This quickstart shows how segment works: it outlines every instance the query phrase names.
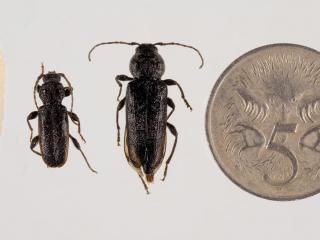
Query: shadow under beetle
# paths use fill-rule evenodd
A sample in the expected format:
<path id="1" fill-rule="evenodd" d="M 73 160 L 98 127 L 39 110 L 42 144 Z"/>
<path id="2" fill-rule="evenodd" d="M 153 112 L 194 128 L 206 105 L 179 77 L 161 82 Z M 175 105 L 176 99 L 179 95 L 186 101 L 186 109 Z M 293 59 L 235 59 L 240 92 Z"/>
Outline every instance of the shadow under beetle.
<path id="1" fill-rule="evenodd" d="M 147 193 L 149 193 L 147 184 L 144 180 L 144 176 L 148 183 L 153 182 L 154 175 L 161 165 L 165 156 L 166 146 L 166 126 L 175 138 L 171 152 L 166 162 L 163 178 L 163 182 L 167 174 L 168 166 L 176 148 L 178 133 L 174 125 L 167 121 L 175 109 L 175 105 L 172 99 L 167 96 L 167 86 L 175 85 L 179 88 L 182 98 L 189 109 L 193 110 L 185 97 L 181 86 L 175 81 L 171 79 L 161 80 L 165 70 L 165 64 L 163 59 L 159 53 L 156 46 L 176 45 L 193 49 L 198 53 L 201 59 L 200 69 L 203 65 L 203 59 L 199 51 L 194 47 L 173 42 L 169 43 L 141 44 L 134 42 L 129 43 L 120 41 L 115 42 L 105 42 L 95 45 L 90 51 L 88 57 L 91 62 L 91 54 L 96 47 L 107 44 L 116 44 L 137 45 L 135 53 L 131 59 L 129 68 L 133 77 L 129 77 L 125 75 L 117 75 L 115 79 L 120 88 L 117 100 L 120 98 L 122 87 L 122 81 L 130 81 L 127 87 L 126 96 L 119 102 L 116 113 L 117 139 L 118 145 L 120 145 L 120 139 L 119 112 L 126 104 L 126 123 L 124 141 L 124 150 L 128 162 L 137 172 L 142 182 Z M 167 107 L 171 108 L 170 114 L 167 114 Z"/>
<path id="2" fill-rule="evenodd" d="M 28 125 L 31 131 L 30 142 L 31 143 L 30 147 L 33 152 L 41 156 L 48 167 L 62 167 L 65 163 L 67 159 L 69 146 L 69 138 L 71 139 L 74 145 L 81 153 L 91 171 L 97 173 L 90 165 L 85 155 L 81 149 L 79 142 L 69 133 L 68 116 L 69 116 L 73 123 L 77 125 L 79 134 L 83 141 L 86 142 L 81 133 L 80 121 L 77 115 L 72 111 L 73 107 L 73 89 L 70 82 L 63 73 L 49 72 L 44 75 L 44 68 L 42 64 L 42 71 L 35 84 L 33 93 L 35 104 L 38 110 L 30 113 L 27 118 Z M 39 135 L 33 138 L 33 129 L 29 121 L 36 118 L 38 116 L 38 129 Z M 63 98 L 70 96 L 71 94 L 71 108 L 70 112 L 62 103 Z M 36 92 L 38 92 L 39 96 L 43 103 L 39 108 L 36 99 Z M 65 87 L 60 83 L 61 77 L 65 79 L 69 87 Z M 34 149 L 40 142 L 40 153 Z M 44 84 L 40 85 L 39 84 L 40 79 L 43 79 Z"/>

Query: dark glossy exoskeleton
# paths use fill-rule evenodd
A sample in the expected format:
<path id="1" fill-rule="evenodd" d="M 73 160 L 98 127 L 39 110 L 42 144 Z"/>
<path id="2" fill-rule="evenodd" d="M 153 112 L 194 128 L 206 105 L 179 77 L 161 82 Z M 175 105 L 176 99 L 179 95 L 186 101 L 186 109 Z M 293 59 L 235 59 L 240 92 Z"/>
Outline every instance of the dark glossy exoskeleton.
<path id="1" fill-rule="evenodd" d="M 68 116 L 69 116 L 73 123 L 77 125 L 79 134 L 84 142 L 85 140 L 81 134 L 80 121 L 77 115 L 72 111 L 73 103 L 73 89 L 69 81 L 63 73 L 50 72 L 44 74 L 43 64 L 42 67 L 42 73 L 38 78 L 34 87 L 34 98 L 35 104 L 38 110 L 30 113 L 27 118 L 28 125 L 31 131 L 30 142 L 31 143 L 30 147 L 33 152 L 41 156 L 48 167 L 62 167 L 65 163 L 67 159 L 69 146 L 69 137 L 75 146 L 81 153 L 91 171 L 96 172 L 90 165 L 80 146 L 79 142 L 69 133 Z M 38 131 L 39 135 L 33 138 L 33 129 L 29 121 L 36 118 L 38 116 Z M 68 111 L 66 107 L 62 103 L 63 98 L 72 95 L 71 111 Z M 43 103 L 39 108 L 36 99 L 36 90 L 39 94 L 39 96 Z M 62 76 L 67 82 L 69 87 L 64 87 L 60 81 Z M 34 149 L 39 142 L 40 144 L 40 152 Z M 39 84 L 40 79 L 43 79 L 44 84 L 40 85 Z"/>
<path id="2" fill-rule="evenodd" d="M 117 136 L 118 146 L 120 142 L 119 112 L 126 104 L 126 122 L 124 142 L 124 146 L 125 154 L 129 164 L 136 170 L 148 194 L 148 187 L 144 179 L 148 182 L 153 182 L 154 175 L 161 165 L 165 156 L 166 146 L 166 128 L 168 128 L 175 138 L 171 152 L 167 159 L 163 179 L 164 181 L 167 174 L 168 166 L 173 155 L 177 143 L 178 133 L 175 127 L 167 121 L 175 109 L 175 104 L 167 95 L 167 86 L 176 85 L 181 92 L 181 96 L 188 108 L 192 109 L 185 97 L 181 86 L 175 81 L 171 79 L 161 80 L 165 70 L 165 64 L 156 46 L 175 45 L 191 48 L 197 52 L 201 58 L 202 62 L 200 68 L 203 66 L 203 59 L 199 51 L 193 47 L 177 43 L 164 43 L 146 44 L 119 42 L 105 42 L 96 45 L 91 49 L 88 56 L 91 62 L 91 52 L 98 46 L 106 44 L 118 44 L 137 45 L 136 51 L 130 62 L 130 71 L 133 77 L 129 77 L 125 75 L 120 75 L 116 76 L 116 81 L 120 88 L 117 100 L 121 96 L 122 85 L 121 81 L 129 81 L 127 88 L 126 95 L 119 103 L 117 108 L 116 119 L 118 134 Z M 173 109 L 167 115 L 167 106 Z"/>

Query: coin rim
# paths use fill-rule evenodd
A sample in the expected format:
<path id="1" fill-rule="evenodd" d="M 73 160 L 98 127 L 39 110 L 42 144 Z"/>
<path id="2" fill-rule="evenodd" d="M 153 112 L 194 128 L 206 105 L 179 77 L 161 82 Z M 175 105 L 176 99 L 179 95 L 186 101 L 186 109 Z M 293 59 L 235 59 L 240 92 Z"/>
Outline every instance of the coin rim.
<path id="1" fill-rule="evenodd" d="M 271 44 L 261 46 L 253 49 L 247 52 L 236 59 L 224 70 L 215 83 L 213 88 L 211 91 L 206 110 L 205 123 L 206 135 L 209 146 L 215 160 L 219 167 L 226 176 L 236 185 L 247 192 L 257 197 L 269 200 L 278 201 L 291 201 L 298 200 L 310 197 L 320 193 L 320 188 L 317 190 L 307 194 L 301 196 L 285 197 L 272 197 L 257 193 L 238 182 L 230 175 L 224 170 L 217 158 L 210 140 L 209 123 L 209 111 L 215 95 L 220 84 L 226 75 L 234 66 L 236 64 L 242 60 L 250 55 L 269 48 L 280 47 L 292 47 L 301 48 L 319 54 L 320 52 L 312 48 L 297 44 L 289 43 L 277 43 Z"/>

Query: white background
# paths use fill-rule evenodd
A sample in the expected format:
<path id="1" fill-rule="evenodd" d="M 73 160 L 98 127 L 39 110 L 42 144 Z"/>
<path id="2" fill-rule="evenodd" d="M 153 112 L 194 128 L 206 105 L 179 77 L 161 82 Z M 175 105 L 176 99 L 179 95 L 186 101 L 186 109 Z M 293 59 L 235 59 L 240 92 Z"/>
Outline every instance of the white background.
<path id="1" fill-rule="evenodd" d="M 49 240 L 137 239 L 141 240 L 192 239 L 249 239 L 318 239 L 320 195 L 293 202 L 276 202 L 258 198 L 238 188 L 220 171 L 210 152 L 205 135 L 205 111 L 210 92 L 217 78 L 232 61 L 249 50 L 262 45 L 280 42 L 290 42 L 320 49 L 320 1 L 248 1 L 146 1 L 58 1 L 31 0 L 25 1 L 0 1 L 0 48 L 4 56 L 6 65 L 6 86 L 4 130 L 0 140 L 0 239 Z M 115 40 L 145 42 L 174 41 L 193 45 L 200 49 L 205 59 L 204 70 L 198 70 L 200 60 L 194 51 L 178 47 L 158 47 L 167 64 L 164 78 L 176 79 L 182 85 L 194 111 L 187 110 L 176 87 L 170 87 L 169 94 L 176 103 L 176 111 L 171 119 L 179 131 L 178 147 L 172 161 L 166 182 L 160 182 L 163 168 L 157 173 L 155 183 L 150 187 L 151 195 L 147 196 L 137 175 L 127 164 L 122 148 L 116 146 L 115 112 L 118 89 L 114 77 L 118 74 L 129 74 L 128 63 L 134 52 L 134 47 L 117 45 L 100 47 L 94 54 L 92 64 L 87 61 L 87 52 L 95 43 Z M 29 148 L 29 130 L 26 123 L 26 115 L 35 109 L 32 98 L 33 83 L 40 72 L 40 64 L 43 60 L 47 69 L 65 73 L 73 83 L 75 98 L 75 111 L 80 117 L 87 144 L 82 145 L 91 163 L 100 172 L 96 176 L 88 170 L 79 152 L 71 145 L 68 163 L 61 169 L 48 169 L 39 156 L 32 153 Z M 71 125 L 71 133 L 78 138 L 75 126 Z M 124 112 L 122 112 L 121 123 L 124 129 Z"/>

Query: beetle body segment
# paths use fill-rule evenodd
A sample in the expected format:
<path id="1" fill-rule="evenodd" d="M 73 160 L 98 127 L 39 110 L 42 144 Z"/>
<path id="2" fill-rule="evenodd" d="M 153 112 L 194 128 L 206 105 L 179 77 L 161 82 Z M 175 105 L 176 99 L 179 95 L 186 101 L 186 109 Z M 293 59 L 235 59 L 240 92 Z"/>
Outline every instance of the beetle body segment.
<path id="1" fill-rule="evenodd" d="M 167 87 L 162 81 L 138 80 L 134 80 L 128 84 L 126 98 L 126 125 L 125 148 L 127 160 L 133 167 L 138 169 L 142 168 L 146 176 L 147 181 L 152 182 L 153 176 L 162 163 L 165 154 L 166 140 L 167 107 Z"/>
<path id="2" fill-rule="evenodd" d="M 39 140 L 42 157 L 44 161 L 48 167 L 60 167 L 64 165 L 67 159 L 68 154 L 69 142 L 69 135 L 68 116 L 66 107 L 60 104 L 55 104 L 53 105 L 44 105 L 39 108 L 39 114 L 38 118 L 39 128 Z"/>
<path id="3" fill-rule="evenodd" d="M 146 78 L 150 80 L 160 80 L 161 76 L 164 74 L 165 70 L 165 64 L 163 59 L 162 56 L 158 53 L 158 49 L 152 44 L 142 44 L 136 48 L 136 51 L 132 58 L 131 58 L 129 67 L 132 75 L 135 78 L 141 79 Z"/>

